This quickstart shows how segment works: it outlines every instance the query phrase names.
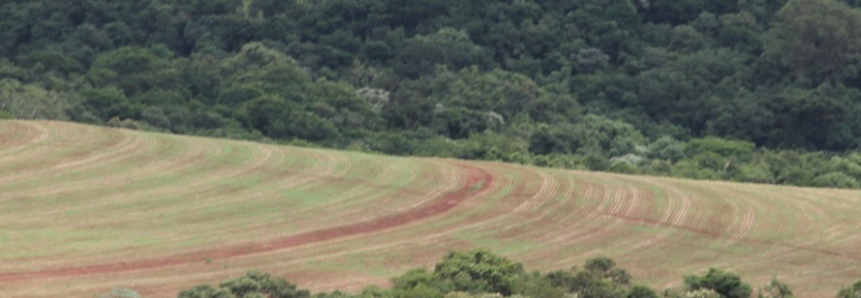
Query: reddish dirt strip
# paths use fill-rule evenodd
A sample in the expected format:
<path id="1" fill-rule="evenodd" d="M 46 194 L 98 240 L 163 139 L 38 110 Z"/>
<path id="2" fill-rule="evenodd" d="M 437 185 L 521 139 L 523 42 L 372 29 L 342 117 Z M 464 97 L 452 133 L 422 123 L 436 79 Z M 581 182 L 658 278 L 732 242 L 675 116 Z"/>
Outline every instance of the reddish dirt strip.
<path id="1" fill-rule="evenodd" d="M 28 272 L 0 273 L 0 281 L 8 282 L 13 281 L 24 281 L 36 279 L 80 276 L 117 273 L 140 270 L 155 269 L 200 262 L 206 260 L 220 260 L 239 257 L 280 250 L 293 247 L 382 231 L 406 225 L 447 212 L 466 200 L 477 195 L 487 192 L 493 183 L 494 178 L 492 174 L 483 169 L 463 164 L 455 164 L 469 172 L 467 183 L 456 191 L 442 197 L 424 206 L 394 215 L 352 224 L 311 231 L 268 242 L 241 245 L 222 249 L 189 253 L 162 258 L 136 261 L 54 269 Z"/>

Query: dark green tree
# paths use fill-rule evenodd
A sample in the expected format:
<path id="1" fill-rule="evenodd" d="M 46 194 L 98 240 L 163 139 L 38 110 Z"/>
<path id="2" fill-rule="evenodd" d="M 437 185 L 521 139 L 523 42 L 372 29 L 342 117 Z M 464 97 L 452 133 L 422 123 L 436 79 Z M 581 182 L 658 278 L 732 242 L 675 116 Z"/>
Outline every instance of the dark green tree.
<path id="1" fill-rule="evenodd" d="M 465 252 L 453 252 L 446 255 L 441 262 L 436 264 L 433 276 L 441 280 L 447 280 L 452 282 L 455 290 L 460 291 L 498 293 L 509 296 L 512 292 L 512 284 L 515 279 L 525 273 L 521 264 L 497 255 L 485 250 L 473 250 Z"/>
<path id="2" fill-rule="evenodd" d="M 93 84 L 100 87 L 113 86 L 119 88 L 129 95 L 135 95 L 146 91 L 170 80 L 165 71 L 168 65 L 166 61 L 156 56 L 149 50 L 137 47 L 124 47 L 106 53 L 100 56 L 92 65 L 89 72 L 89 77 Z"/>
<path id="3" fill-rule="evenodd" d="M 179 294 L 177 298 L 238 298 L 257 297 L 280 298 L 311 298 L 309 291 L 302 289 L 298 289 L 296 286 L 285 279 L 271 276 L 272 275 L 252 271 L 241 277 L 223 282 L 217 287 L 206 285 L 202 285 L 189 290 L 184 291 Z"/>
<path id="4" fill-rule="evenodd" d="M 704 289 L 713 290 L 727 298 L 750 298 L 752 290 L 750 286 L 742 281 L 738 275 L 717 269 L 712 268 L 703 276 L 690 275 L 684 277 L 685 286 L 690 290 L 694 291 Z"/>
<path id="5" fill-rule="evenodd" d="M 655 291 L 648 287 L 639 285 L 635 285 L 637 286 L 633 286 L 625 297 L 626 298 L 659 298 L 658 294 Z"/>
<path id="6" fill-rule="evenodd" d="M 834 0 L 790 0 L 777 14 L 778 20 L 770 32 L 772 42 L 767 45 L 766 54 L 774 57 L 791 69 L 797 79 L 808 79 L 815 83 L 838 80 L 857 76 L 858 69 L 854 66 L 861 60 L 861 11 Z"/>

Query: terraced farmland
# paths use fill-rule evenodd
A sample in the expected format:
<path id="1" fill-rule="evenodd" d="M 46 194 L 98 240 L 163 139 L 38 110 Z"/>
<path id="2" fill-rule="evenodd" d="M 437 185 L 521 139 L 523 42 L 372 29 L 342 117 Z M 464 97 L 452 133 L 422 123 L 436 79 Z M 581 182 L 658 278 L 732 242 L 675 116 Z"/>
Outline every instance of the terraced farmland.
<path id="1" fill-rule="evenodd" d="M 447 250 L 485 247 L 522 262 L 530 269 L 566 269 L 598 254 L 614 258 L 640 281 L 662 288 L 679 284 L 682 274 L 699 273 L 712 266 L 733 270 L 756 285 L 775 276 L 791 285 L 799 297 L 832 297 L 839 287 L 861 278 L 861 192 L 694 181 L 554 170 L 503 164 L 434 159 L 401 158 L 119 130 L 64 123 L 4 121 L 0 123 L 0 293 L 2 297 L 87 297 L 115 286 L 130 286 L 148 297 L 172 297 L 177 290 L 205 282 L 216 282 L 254 269 L 279 274 L 311 290 L 358 289 L 365 284 L 386 284 L 388 278 L 413 267 L 432 264 Z"/>

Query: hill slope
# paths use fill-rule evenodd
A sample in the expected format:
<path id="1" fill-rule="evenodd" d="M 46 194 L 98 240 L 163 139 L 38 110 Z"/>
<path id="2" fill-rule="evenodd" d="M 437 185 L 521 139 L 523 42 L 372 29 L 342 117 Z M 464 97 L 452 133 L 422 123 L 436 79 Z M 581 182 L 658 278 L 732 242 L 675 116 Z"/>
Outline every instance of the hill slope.
<path id="1" fill-rule="evenodd" d="M 679 180 L 553 170 L 494 163 L 391 157 L 109 129 L 67 123 L 1 121 L 0 128 L 0 290 L 4 297 L 87 297 L 115 286 L 130 286 L 148 297 L 170 297 L 180 288 L 237 276 L 252 268 L 283 275 L 302 286 L 316 290 L 341 289 L 354 290 L 371 283 L 384 284 L 388 278 L 408 268 L 430 264 L 448 250 L 485 247 L 525 263 L 529 269 L 567 268 L 595 255 L 608 255 L 630 270 L 636 279 L 661 287 L 676 285 L 683 276 L 714 266 L 732 270 L 757 284 L 775 276 L 791 285 L 800 297 L 830 297 L 838 288 L 861 276 L 861 192 Z"/>

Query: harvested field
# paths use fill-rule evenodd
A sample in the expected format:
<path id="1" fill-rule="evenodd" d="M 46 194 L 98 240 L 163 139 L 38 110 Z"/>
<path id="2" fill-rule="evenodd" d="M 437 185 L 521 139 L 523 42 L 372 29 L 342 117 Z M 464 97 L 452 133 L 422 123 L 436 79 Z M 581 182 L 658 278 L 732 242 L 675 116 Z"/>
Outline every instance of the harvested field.
<path id="1" fill-rule="evenodd" d="M 482 247 L 524 263 L 528 269 L 544 270 L 566 268 L 598 255 L 610 256 L 633 274 L 636 280 L 661 288 L 679 285 L 682 275 L 704 272 L 709 266 L 732 270 L 756 286 L 775 276 L 790 285 L 799 297 L 831 297 L 841 287 L 861 278 L 861 192 L 699 181 L 567 171 L 482 162 L 395 157 L 129 131 L 57 122 L 0 121 L 0 297 L 89 297 L 117 286 L 133 287 L 146 297 L 173 297 L 178 290 L 202 283 L 212 283 L 256 270 L 279 274 L 310 290 L 357 290 L 368 284 L 386 285 L 388 278 L 413 267 L 434 264 L 446 251 Z"/>

